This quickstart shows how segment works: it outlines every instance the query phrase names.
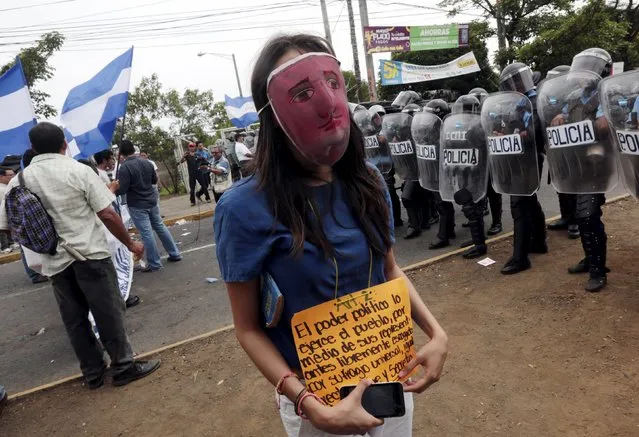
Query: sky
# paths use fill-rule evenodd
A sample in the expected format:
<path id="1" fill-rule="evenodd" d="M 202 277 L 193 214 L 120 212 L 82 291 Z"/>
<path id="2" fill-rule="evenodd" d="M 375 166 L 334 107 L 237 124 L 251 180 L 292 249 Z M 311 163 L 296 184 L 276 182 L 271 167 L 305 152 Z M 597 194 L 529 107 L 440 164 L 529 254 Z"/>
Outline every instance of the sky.
<path id="1" fill-rule="evenodd" d="M 56 30 L 68 37 L 63 48 L 52 57 L 51 63 L 55 70 L 55 77 L 37 86 L 51 95 L 50 103 L 60 110 L 70 89 L 89 79 L 113 59 L 134 45 L 131 91 L 142 77 L 156 73 L 164 87 L 182 90 L 186 88 L 211 89 L 217 101 L 223 101 L 225 94 L 236 97 L 239 93 L 230 54 L 235 54 L 242 90 L 245 96 L 250 94 L 250 78 L 253 64 L 261 48 L 269 38 L 280 33 L 305 32 L 325 36 L 319 0 L 1 0 L 0 5 L 0 65 L 10 61 L 21 48 L 32 44 L 43 33 Z M 369 25 L 402 26 L 468 22 L 481 17 L 479 10 L 468 9 L 452 19 L 437 6 L 440 0 L 368 0 Z M 333 44 L 344 69 L 353 70 L 353 60 L 346 2 L 342 0 L 326 0 Z M 365 62 L 358 0 L 353 0 L 362 78 L 366 78 Z M 374 65 L 377 70 L 378 60 L 391 58 L 389 53 L 374 55 Z M 197 57 L 201 51 L 225 56 L 209 55 Z"/>

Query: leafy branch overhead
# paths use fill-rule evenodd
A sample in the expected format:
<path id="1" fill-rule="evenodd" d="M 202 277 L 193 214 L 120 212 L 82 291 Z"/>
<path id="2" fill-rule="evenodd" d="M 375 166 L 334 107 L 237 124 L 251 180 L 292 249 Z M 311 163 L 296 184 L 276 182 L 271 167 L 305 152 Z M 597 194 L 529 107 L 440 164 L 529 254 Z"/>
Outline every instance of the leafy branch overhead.
<path id="1" fill-rule="evenodd" d="M 28 47 L 21 50 L 18 54 L 21 60 L 36 114 L 40 117 L 45 118 L 54 117 L 57 113 L 56 109 L 46 102 L 51 96 L 47 93 L 41 91 L 36 88 L 36 84 L 51 79 L 54 75 L 55 70 L 49 63 L 51 56 L 62 47 L 65 37 L 61 34 L 57 32 L 51 32 L 43 35 L 34 46 Z M 0 75 L 4 73 L 15 65 L 15 60 L 9 63 L 0 67 Z"/>

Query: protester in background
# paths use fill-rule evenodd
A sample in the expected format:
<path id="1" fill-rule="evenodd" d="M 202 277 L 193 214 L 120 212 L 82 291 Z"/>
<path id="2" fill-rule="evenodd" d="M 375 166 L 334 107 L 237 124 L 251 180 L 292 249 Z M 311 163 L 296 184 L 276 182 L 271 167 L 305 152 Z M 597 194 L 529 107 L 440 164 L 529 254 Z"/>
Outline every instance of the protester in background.
<path id="1" fill-rule="evenodd" d="M 243 178 L 244 177 L 248 176 L 250 172 L 248 167 L 254 155 L 250 151 L 244 143 L 245 134 L 244 132 L 240 132 L 235 135 L 235 152 L 237 156 L 238 160 L 240 164 L 240 170 Z"/>
<path id="2" fill-rule="evenodd" d="M 147 161 L 152 164 L 153 167 L 156 174 L 156 177 L 158 181 L 157 183 L 153 185 L 154 189 L 157 191 L 158 195 L 158 207 L 159 205 L 160 191 L 159 186 L 160 184 L 159 179 L 158 168 L 155 162 L 154 161 L 149 159 L 149 154 L 145 151 L 141 151 L 139 155 L 140 158 Z"/>
<path id="3" fill-rule="evenodd" d="M 149 375 L 161 365 L 159 361 L 134 361 L 124 322 L 125 305 L 120 296 L 115 268 L 112 263 L 101 222 L 124 244 L 134 253 L 141 255 L 144 250 L 142 245 L 132 240 L 119 217 L 111 205 L 115 198 L 96 174 L 89 168 L 65 156 L 67 145 L 62 129 L 51 123 L 41 122 L 30 130 L 29 137 L 33 148 L 37 154 L 32 163 L 23 172 L 24 183 L 40 200 L 53 222 L 60 241 L 65 242 L 65 247 L 59 244 L 54 255 L 42 254 L 42 274 L 52 277 L 53 289 L 69 339 L 80 362 L 80 366 L 88 387 L 94 390 L 103 385 L 106 367 L 101 350 L 91 328 L 88 318 L 89 310 L 93 313 L 103 344 L 111 359 L 114 386 L 120 386 Z M 7 211 L 3 203 L 0 209 L 0 229 L 8 229 Z M 9 183 L 9 190 L 18 185 L 17 179 Z"/>
<path id="4" fill-rule="evenodd" d="M 1 384 L 0 387 L 0 412 L 2 407 L 6 402 L 8 397 L 7 393 L 5 389 Z"/>
<path id="5" fill-rule="evenodd" d="M 7 186 L 11 180 L 15 175 L 14 171 L 12 169 L 0 167 L 0 202 L 4 198 L 7 188 Z M 0 231 L 0 251 L 5 252 L 5 251 L 10 252 L 12 251 L 13 240 L 12 239 L 9 231 Z"/>
<path id="6" fill-rule="evenodd" d="M 112 150 L 107 149 L 97 153 L 93 155 L 94 160 L 96 163 L 99 177 L 105 184 L 109 185 L 113 180 L 109 174 L 109 173 L 113 171 L 115 167 L 115 160 L 114 155 Z"/>
<path id="7" fill-rule="evenodd" d="M 189 179 L 190 199 L 191 206 L 195 206 L 195 191 L 199 170 L 197 159 L 195 155 L 196 147 L 195 143 L 189 143 L 187 152 L 183 156 L 180 163 L 186 162 L 187 166 Z"/>
<path id="8" fill-rule="evenodd" d="M 211 163 L 211 171 L 213 174 L 213 182 L 214 198 L 217 203 L 222 195 L 230 186 L 232 184 L 230 170 L 230 166 L 228 160 L 223 155 L 223 148 L 220 139 L 212 149 L 213 159 Z"/>
<path id="9" fill-rule="evenodd" d="M 118 249 L 118 244 L 119 242 L 116 237 L 111 234 L 105 226 L 104 231 L 107 235 L 107 241 L 111 254 L 112 262 L 117 269 L 118 263 L 117 259 Z M 139 296 L 129 294 L 128 298 L 125 300 L 126 308 L 130 308 L 138 305 L 140 302 Z M 84 159 L 79 159 L 78 162 L 88 166 L 98 175 L 98 169 L 91 161 Z M 133 258 L 130 253 L 125 247 L 121 247 L 125 254 L 126 253 L 128 257 L 131 257 L 131 263 L 133 263 Z M 117 182 L 114 182 L 107 185 L 112 193 L 114 184 L 117 186 Z M 120 283 L 120 289 L 123 289 L 121 281 L 118 275 L 118 280 Z M 128 281 L 126 286 L 128 289 Z"/>
<path id="10" fill-rule="evenodd" d="M 201 196 L 204 195 L 207 203 L 211 203 L 209 192 L 210 180 L 210 172 L 209 168 L 212 157 L 211 153 L 204 147 L 204 144 L 201 140 L 196 142 L 197 149 L 195 153 L 197 160 L 197 164 L 198 170 L 197 179 L 201 187 L 201 188 L 196 194 L 196 196 L 201 203 L 202 201 Z"/>
<path id="11" fill-rule="evenodd" d="M 157 192 L 152 185 L 157 183 L 157 176 L 151 164 L 147 161 L 134 156 L 135 151 L 132 142 L 128 140 L 123 140 L 121 145 L 120 150 L 125 159 L 124 163 L 120 166 L 118 179 L 119 187 L 117 194 L 127 194 L 127 203 L 131 217 L 142 238 L 146 252 L 147 266 L 141 271 L 150 272 L 160 270 L 162 265 L 154 235 L 156 233 L 169 255 L 168 262 L 177 262 L 182 260 L 181 254 L 172 236 L 162 220 L 157 202 Z"/>
<path id="12" fill-rule="evenodd" d="M 327 437 L 334 434 L 363 434 L 369 431 L 376 437 L 411 436 L 413 407 L 411 393 L 405 395 L 406 415 L 381 421 L 367 413 L 361 405 L 361 397 L 370 380 L 362 380 L 355 390 L 335 407 L 328 407 L 314 394 L 305 392 L 290 323 L 293 314 L 334 299 L 394 279 L 404 279 L 409 290 L 412 320 L 432 338 L 397 376 L 402 379 L 419 366 L 424 366 L 425 376 L 405 383 L 405 392 L 421 392 L 439 378 L 447 353 L 447 337 L 395 260 L 393 249 L 393 224 L 389 194 L 379 170 L 366 164 L 362 134 L 350 117 L 343 74 L 330 46 L 324 39 L 309 35 L 287 35 L 272 39 L 258 57 L 252 77 L 252 93 L 261 121 L 256 174 L 237 183 L 223 195 L 216 209 L 214 222 L 218 263 L 229 295 L 238 340 L 258 368 L 280 394 L 280 413 L 287 435 L 298 437 Z M 273 278 L 284 298 L 285 305 L 277 326 L 266 328 L 260 314 L 261 276 L 266 273 Z M 310 420 L 303 424 L 301 414 Z"/>

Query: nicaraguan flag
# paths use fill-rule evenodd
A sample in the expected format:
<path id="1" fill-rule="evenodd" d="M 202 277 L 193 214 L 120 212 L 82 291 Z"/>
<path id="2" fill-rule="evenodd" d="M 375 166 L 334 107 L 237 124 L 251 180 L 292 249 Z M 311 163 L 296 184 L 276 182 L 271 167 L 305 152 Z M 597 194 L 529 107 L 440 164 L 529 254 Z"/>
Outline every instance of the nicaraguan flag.
<path id="1" fill-rule="evenodd" d="M 243 128 L 247 127 L 251 124 L 258 122 L 259 118 L 253 101 L 252 97 L 244 97 L 232 98 L 225 95 L 225 108 L 232 125 L 238 128 Z"/>
<path id="2" fill-rule="evenodd" d="M 74 137 L 72 135 L 67 129 L 63 127 L 65 138 L 66 142 L 67 140 L 67 145 L 66 156 L 73 158 L 81 159 L 83 156 L 78 147 Z"/>
<path id="3" fill-rule="evenodd" d="M 22 155 L 30 146 L 30 141 L 28 135 L 29 130 L 37 123 L 27 84 L 20 59 L 16 57 L 16 64 L 0 77 L 0 161 L 7 155 Z"/>
<path id="4" fill-rule="evenodd" d="M 115 59 L 88 81 L 72 89 L 66 99 L 62 109 L 61 120 L 66 129 L 75 140 L 80 153 L 80 157 L 86 158 L 110 147 L 117 119 L 123 117 L 126 111 L 131 71 L 133 47 Z"/>

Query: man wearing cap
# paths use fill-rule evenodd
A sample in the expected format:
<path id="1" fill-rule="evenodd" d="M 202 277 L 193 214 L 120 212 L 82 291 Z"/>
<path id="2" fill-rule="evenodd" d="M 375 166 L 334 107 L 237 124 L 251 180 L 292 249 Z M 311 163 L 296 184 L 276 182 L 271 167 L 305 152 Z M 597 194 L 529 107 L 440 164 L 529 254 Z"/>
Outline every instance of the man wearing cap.
<path id="1" fill-rule="evenodd" d="M 235 136 L 235 152 L 237 157 L 240 164 L 241 169 L 242 177 L 246 177 L 249 173 L 248 166 L 251 160 L 254 156 L 248 148 L 244 143 L 244 139 L 246 135 L 245 132 L 238 132 Z"/>

